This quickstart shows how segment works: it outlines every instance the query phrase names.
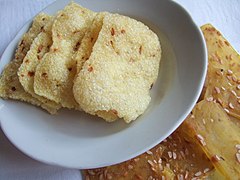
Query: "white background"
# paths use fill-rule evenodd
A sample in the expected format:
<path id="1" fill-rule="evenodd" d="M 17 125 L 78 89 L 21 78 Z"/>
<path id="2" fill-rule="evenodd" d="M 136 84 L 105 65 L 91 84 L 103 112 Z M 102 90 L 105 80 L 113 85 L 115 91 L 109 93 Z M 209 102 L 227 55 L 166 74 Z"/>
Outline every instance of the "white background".
<path id="1" fill-rule="evenodd" d="M 12 145 L 9 142 L 0 129 L 0 179 L 52 179 L 61 179 L 78 180 L 82 178 L 79 170 L 67 169 L 46 165 L 31 159 L 27 157 L 20 152 Z M 216 28 L 220 30 L 239 53 L 240 51 L 240 1 L 236 0 L 230 0 L 226 1 L 220 0 L 177 0 L 191 15 L 195 21 L 200 26 L 209 23 L 213 24 Z M 41 10 L 55 0 L 0 0 L 0 56 L 1 56 L 5 48 L 24 24 Z"/>

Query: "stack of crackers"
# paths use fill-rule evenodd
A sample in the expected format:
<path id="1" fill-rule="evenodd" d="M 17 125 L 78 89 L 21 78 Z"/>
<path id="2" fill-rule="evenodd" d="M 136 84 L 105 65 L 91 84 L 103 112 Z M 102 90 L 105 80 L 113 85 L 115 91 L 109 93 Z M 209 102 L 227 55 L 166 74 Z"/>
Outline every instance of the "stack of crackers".
<path id="1" fill-rule="evenodd" d="M 161 55 L 161 49 L 159 40 L 156 34 L 141 22 L 125 16 L 104 12 L 97 13 L 80 6 L 76 3 L 72 2 L 54 16 L 49 16 L 42 13 L 35 18 L 31 28 L 22 38 L 19 44 L 15 55 L 15 59 L 9 63 L 2 73 L 0 80 L 0 97 L 7 99 L 13 99 L 25 101 L 41 107 L 52 114 L 56 114 L 60 108 L 66 108 L 78 110 L 83 110 L 87 113 L 101 117 L 107 121 L 114 121 L 120 118 L 124 119 L 128 123 L 134 120 L 146 110 L 149 104 L 151 99 L 149 91 L 157 79 Z"/>
<path id="2" fill-rule="evenodd" d="M 42 13 L 36 16 L 30 29 L 22 38 L 18 45 L 14 59 L 6 66 L 0 78 L 0 97 L 7 99 L 14 99 L 24 101 L 41 107 L 52 114 L 56 114 L 59 109 L 64 108 L 83 110 L 88 113 L 99 116 L 108 121 L 114 121 L 121 118 L 128 123 L 134 120 L 146 110 L 151 99 L 148 92 L 157 79 L 161 54 L 161 48 L 157 35 L 142 23 L 128 17 L 106 12 L 97 13 L 82 7 L 74 3 L 71 3 L 53 17 Z M 174 133 L 154 148 L 135 158 L 117 165 L 84 171 L 85 179 L 222 179 L 240 179 L 240 68 L 240 58 L 238 54 L 215 28 L 210 24 L 202 26 L 202 30 L 205 37 L 208 49 L 208 72 L 204 88 L 200 99 L 198 103 L 184 122 Z"/>
<path id="3" fill-rule="evenodd" d="M 203 33 L 205 38 L 208 50 L 208 72 L 201 98 L 183 124 L 170 136 L 154 148 L 135 158 L 117 165 L 95 169 L 84 170 L 84 175 L 85 179 L 124 179 L 155 180 L 160 179 L 164 180 L 177 179 L 181 180 L 186 179 L 190 179 L 194 180 L 201 179 L 240 179 L 240 86 L 240 56 L 231 46 L 223 36 L 212 25 L 208 24 L 201 27 Z"/>

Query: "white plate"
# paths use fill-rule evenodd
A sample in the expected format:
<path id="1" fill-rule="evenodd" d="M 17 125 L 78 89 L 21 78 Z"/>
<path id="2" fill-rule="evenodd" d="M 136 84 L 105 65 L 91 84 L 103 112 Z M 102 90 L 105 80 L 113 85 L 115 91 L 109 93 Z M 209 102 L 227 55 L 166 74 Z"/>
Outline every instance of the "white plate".
<path id="1" fill-rule="evenodd" d="M 46 163 L 51 164 L 74 168 L 93 168 L 115 164 L 132 158 L 142 153 L 156 145 L 163 140 L 175 130 L 186 117 L 193 107 L 199 96 L 203 85 L 207 67 L 206 49 L 203 37 L 200 30 L 195 24 L 187 12 L 176 3 L 171 1 L 147 0 L 78 0 L 77 2 L 83 6 L 95 11 L 109 11 L 127 15 L 143 21 L 147 24 L 158 34 L 162 44 L 163 54 L 159 76 L 158 80 L 151 92 L 152 98 L 151 104 L 146 112 L 134 122 L 128 125 L 121 121 L 113 123 L 107 123 L 100 119 L 81 112 L 66 110 L 62 110 L 58 115 L 54 116 L 50 115 L 39 108 L 20 102 L 0 99 L 0 118 L 1 126 L 4 132 L 9 139 L 16 147 L 29 156 L 35 159 Z M 0 73 L 6 64 L 12 59 L 17 43 L 22 35 L 29 27 L 31 22 L 28 22 L 20 31 L 7 48 L 1 58 Z M 58 0 L 43 11 L 50 14 L 54 14 L 58 10 L 64 7 L 69 2 L 66 0 Z"/>

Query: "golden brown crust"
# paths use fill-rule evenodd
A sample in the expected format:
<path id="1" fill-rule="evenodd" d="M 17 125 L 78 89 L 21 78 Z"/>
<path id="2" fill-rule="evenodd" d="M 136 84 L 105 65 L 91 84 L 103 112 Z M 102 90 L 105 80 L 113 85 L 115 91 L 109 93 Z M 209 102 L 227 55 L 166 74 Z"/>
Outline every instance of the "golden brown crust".
<path id="1" fill-rule="evenodd" d="M 84 172 L 86 179 L 90 179 L 94 180 L 101 179 L 118 179 L 116 180 L 125 179 L 152 179 L 156 178 L 161 179 L 164 175 L 165 179 L 176 179 L 182 177 L 186 179 L 190 179 L 195 177 L 202 178 L 207 176 L 209 172 L 213 169 L 213 166 L 199 146 L 194 142 L 182 131 L 182 127 L 178 128 L 174 133 L 161 143 L 149 151 L 135 158 L 117 165 L 101 168 L 96 169 L 86 170 Z"/>

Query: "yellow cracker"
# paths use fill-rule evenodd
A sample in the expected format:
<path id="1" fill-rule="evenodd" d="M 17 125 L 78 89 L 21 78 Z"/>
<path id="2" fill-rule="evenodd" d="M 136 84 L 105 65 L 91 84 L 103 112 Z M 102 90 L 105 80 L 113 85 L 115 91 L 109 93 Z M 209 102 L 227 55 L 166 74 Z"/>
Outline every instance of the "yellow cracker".
<path id="1" fill-rule="evenodd" d="M 158 73 L 161 51 L 160 44 L 157 35 L 142 23 L 127 17 L 115 14 L 106 14 L 103 20 L 103 25 L 96 42 L 95 43 L 89 59 L 83 64 L 83 68 L 77 76 L 74 85 L 73 90 L 76 101 L 78 102 L 83 110 L 91 114 L 100 116 L 101 117 L 108 121 L 115 121 L 118 117 L 122 118 L 128 123 L 133 120 L 134 120 L 146 110 L 151 98 L 149 94 L 149 90 L 151 86 L 156 80 Z"/>
<path id="2" fill-rule="evenodd" d="M 17 74 L 17 71 L 21 64 L 31 45 L 33 41 L 42 30 L 45 24 L 49 21 L 50 18 L 51 17 L 45 14 L 41 13 L 37 16 L 36 16 L 33 22 L 32 26 L 27 33 L 23 35 L 22 39 L 18 45 L 18 47 L 16 51 L 14 60 L 11 61 L 5 68 L 2 73 L 0 80 L 0 96 L 5 99 L 14 99 L 23 101 L 28 102 L 34 105 L 40 106 L 48 111 L 53 114 L 57 113 L 56 112 L 56 109 L 51 107 L 44 103 L 42 103 L 35 98 L 30 95 L 29 93 L 25 92 L 19 81 Z"/>
<path id="3" fill-rule="evenodd" d="M 35 94 L 33 86 L 34 82 L 34 79 L 36 68 L 39 63 L 44 55 L 45 54 L 49 51 L 49 49 L 52 44 L 52 40 L 51 31 L 54 18 L 55 17 L 52 17 L 43 29 L 43 30 L 34 40 L 21 65 L 18 71 L 18 74 L 19 80 L 25 91 L 29 93 L 34 97 L 43 103 L 47 104 L 53 108 L 58 109 L 61 107 L 60 105 L 43 97 L 39 96 Z"/>
<path id="4" fill-rule="evenodd" d="M 223 108 L 231 115 L 236 117 L 240 120 L 240 73 L 239 69 L 240 65 L 240 56 L 233 48 L 228 42 L 221 34 L 220 32 L 215 29 L 212 25 L 209 24 L 202 26 L 202 30 L 207 43 L 208 53 L 208 58 L 209 62 L 207 79 L 205 85 L 206 86 L 205 99 L 210 100 L 215 100 L 222 105 Z"/>
<path id="5" fill-rule="evenodd" d="M 76 70 L 76 62 L 73 57 L 80 44 L 81 41 L 85 33 L 90 27 L 92 23 L 95 13 L 78 5 L 74 3 L 70 3 L 63 10 L 59 12 L 53 24 L 52 31 L 52 35 L 53 43 L 51 47 L 49 52 L 45 55 L 40 63 L 37 68 L 34 79 L 34 90 L 37 95 L 43 96 L 51 100 L 61 104 L 64 107 L 73 108 L 77 108 L 78 106 L 73 96 L 72 89 L 73 84 L 73 80 L 75 76 Z"/>

